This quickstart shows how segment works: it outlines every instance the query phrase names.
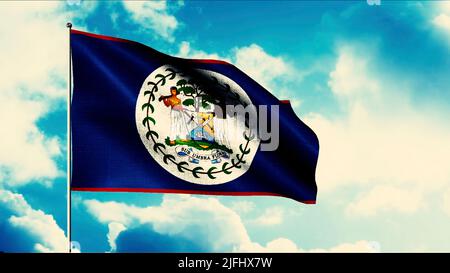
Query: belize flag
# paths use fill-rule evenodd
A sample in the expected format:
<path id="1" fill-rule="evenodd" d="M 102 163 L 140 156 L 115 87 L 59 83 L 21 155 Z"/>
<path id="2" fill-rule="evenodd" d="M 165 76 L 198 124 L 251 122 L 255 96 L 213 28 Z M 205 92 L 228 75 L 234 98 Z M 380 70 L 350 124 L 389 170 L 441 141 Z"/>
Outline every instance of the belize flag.
<path id="1" fill-rule="evenodd" d="M 317 191 L 315 173 L 319 148 L 318 139 L 314 132 L 297 117 L 288 101 L 281 101 L 236 67 L 224 61 L 185 59 L 169 56 L 137 42 L 79 31 L 70 30 L 73 85 L 71 108 L 72 162 L 71 191 L 101 191 L 179 193 L 223 195 L 264 195 L 283 196 L 308 204 L 315 204 Z"/>

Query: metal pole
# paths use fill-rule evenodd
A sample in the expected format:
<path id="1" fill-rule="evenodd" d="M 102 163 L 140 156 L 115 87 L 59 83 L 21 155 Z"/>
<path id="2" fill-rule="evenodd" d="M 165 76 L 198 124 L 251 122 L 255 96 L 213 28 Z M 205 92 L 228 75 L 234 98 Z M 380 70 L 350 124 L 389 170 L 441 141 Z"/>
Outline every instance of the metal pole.
<path id="1" fill-rule="evenodd" d="M 66 25 L 68 32 L 68 40 L 69 44 L 68 53 L 68 71 L 67 94 L 67 228 L 68 248 L 68 252 L 71 253 L 72 246 L 71 245 L 71 91 L 72 87 L 71 62 L 71 43 L 70 36 L 72 25 L 69 21 Z"/>

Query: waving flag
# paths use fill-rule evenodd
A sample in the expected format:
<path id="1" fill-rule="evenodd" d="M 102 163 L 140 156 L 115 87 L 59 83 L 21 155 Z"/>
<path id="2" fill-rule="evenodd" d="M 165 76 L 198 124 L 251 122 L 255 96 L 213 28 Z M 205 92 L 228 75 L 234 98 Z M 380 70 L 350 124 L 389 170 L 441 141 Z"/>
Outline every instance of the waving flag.
<path id="1" fill-rule="evenodd" d="M 204 60 L 182 59 L 166 55 L 137 42 L 71 30 L 71 47 L 73 67 L 73 92 L 71 112 L 72 130 L 72 170 L 71 189 L 77 191 L 110 191 L 208 194 L 223 195 L 271 195 L 288 197 L 307 204 L 315 203 L 317 191 L 315 175 L 319 146 L 316 134 L 297 117 L 288 101 L 280 101 L 251 78 L 231 64 L 217 60 Z M 267 132 L 276 133 L 276 146 L 266 152 L 261 148 L 273 140 L 261 133 L 261 124 L 252 127 L 252 114 L 259 122 L 266 116 L 269 122 Z M 245 115 L 233 114 L 226 110 L 228 106 L 247 110 Z"/>

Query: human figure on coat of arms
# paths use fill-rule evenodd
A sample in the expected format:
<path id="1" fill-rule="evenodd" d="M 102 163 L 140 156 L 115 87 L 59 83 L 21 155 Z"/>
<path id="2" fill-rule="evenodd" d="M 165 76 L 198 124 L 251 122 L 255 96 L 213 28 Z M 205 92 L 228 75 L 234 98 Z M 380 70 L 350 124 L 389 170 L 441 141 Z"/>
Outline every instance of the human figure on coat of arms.
<path id="1" fill-rule="evenodd" d="M 173 86 L 170 89 L 171 95 L 165 96 L 160 96 L 158 100 L 163 102 L 166 107 L 171 107 L 170 120 L 171 118 L 170 134 L 169 139 L 170 137 L 170 144 L 174 145 L 177 139 L 183 141 L 187 141 L 187 137 L 189 133 L 189 131 L 187 127 L 186 114 L 184 113 L 185 109 L 183 108 L 181 99 L 176 96 L 179 94 L 177 87 Z"/>

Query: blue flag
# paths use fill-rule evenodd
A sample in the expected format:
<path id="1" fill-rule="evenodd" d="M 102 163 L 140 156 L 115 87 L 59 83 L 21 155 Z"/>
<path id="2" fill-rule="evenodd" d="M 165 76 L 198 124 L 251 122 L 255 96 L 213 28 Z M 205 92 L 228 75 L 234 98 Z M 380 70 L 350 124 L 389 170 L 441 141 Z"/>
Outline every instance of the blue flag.
<path id="1" fill-rule="evenodd" d="M 308 204 L 315 204 L 317 191 L 315 175 L 319 146 L 316 134 L 297 117 L 288 101 L 281 101 L 236 67 L 224 61 L 184 59 L 169 56 L 137 42 L 79 31 L 71 29 L 71 43 L 73 83 L 73 93 L 71 106 L 72 138 L 72 168 L 71 191 L 100 191 L 182 193 L 224 195 L 270 195 L 287 197 Z"/>

